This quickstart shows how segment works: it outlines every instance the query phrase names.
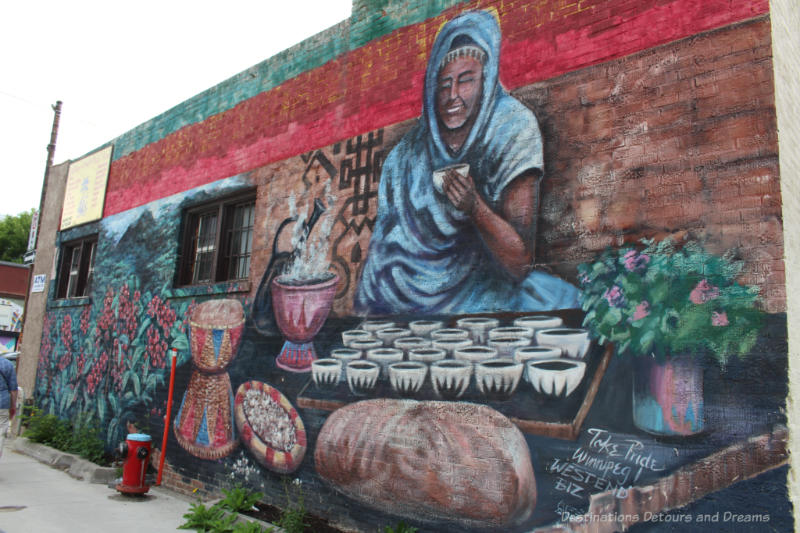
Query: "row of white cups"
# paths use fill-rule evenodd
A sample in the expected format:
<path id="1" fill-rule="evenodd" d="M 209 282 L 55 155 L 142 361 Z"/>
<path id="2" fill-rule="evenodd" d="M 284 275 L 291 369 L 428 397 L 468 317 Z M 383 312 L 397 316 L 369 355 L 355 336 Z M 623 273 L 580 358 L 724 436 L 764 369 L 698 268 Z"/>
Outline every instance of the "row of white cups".
<path id="1" fill-rule="evenodd" d="M 429 372 L 433 391 L 442 399 L 457 399 L 465 393 L 474 374 L 477 390 L 489 400 L 506 400 L 514 393 L 522 377 L 539 393 L 556 397 L 565 397 L 571 394 L 582 380 L 586 366 L 582 360 L 590 347 L 588 332 L 583 329 L 563 327 L 562 318 L 551 316 L 533 315 L 516 318 L 511 326 L 501 326 L 498 319 L 489 317 L 468 317 L 457 320 L 455 328 L 445 328 L 443 321 L 431 320 L 412 321 L 405 328 L 391 321 L 365 321 L 356 329 L 341 332 L 344 347 L 332 350 L 329 358 L 312 361 L 312 380 L 319 389 L 336 387 L 343 378 L 352 393 L 359 396 L 369 395 L 380 379 L 388 379 L 393 389 L 401 396 L 412 397 L 420 390 Z"/>

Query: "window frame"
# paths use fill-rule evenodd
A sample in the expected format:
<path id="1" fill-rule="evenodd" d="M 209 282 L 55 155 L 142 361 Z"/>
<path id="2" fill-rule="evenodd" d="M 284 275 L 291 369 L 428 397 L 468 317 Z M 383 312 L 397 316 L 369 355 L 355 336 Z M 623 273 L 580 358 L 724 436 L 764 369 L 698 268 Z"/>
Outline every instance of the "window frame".
<path id="1" fill-rule="evenodd" d="M 91 235 L 61 243 L 59 250 L 58 283 L 57 281 L 55 300 L 73 300 L 88 297 L 93 282 L 98 240 L 98 234 Z M 78 251 L 77 260 L 75 254 L 76 249 Z"/>
<path id="2" fill-rule="evenodd" d="M 204 286 L 227 282 L 235 282 L 249 279 L 252 254 L 252 248 L 255 218 L 256 191 L 252 190 L 190 207 L 183 211 L 180 237 L 178 265 L 176 275 L 176 287 Z M 247 273 L 246 277 L 235 277 L 231 275 L 232 232 L 237 231 L 234 225 L 234 219 L 237 207 L 251 206 L 252 211 L 249 220 L 251 225 L 242 227 L 238 231 L 249 231 L 248 253 L 244 254 L 248 258 Z M 197 244 L 199 239 L 198 230 L 202 217 L 215 215 L 216 219 L 210 262 L 210 279 L 197 279 Z"/>

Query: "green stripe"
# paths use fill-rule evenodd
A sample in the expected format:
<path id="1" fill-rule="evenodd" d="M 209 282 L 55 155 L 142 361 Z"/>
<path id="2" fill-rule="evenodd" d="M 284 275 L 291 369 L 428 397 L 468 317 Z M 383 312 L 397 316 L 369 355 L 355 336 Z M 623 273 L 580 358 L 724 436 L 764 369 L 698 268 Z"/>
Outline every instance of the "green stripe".
<path id="1" fill-rule="evenodd" d="M 437 15 L 442 11 L 467 0 L 428 0 L 412 7 L 402 4 L 391 6 L 392 0 L 354 0 L 351 18 L 343 21 L 181 103 L 162 114 L 142 124 L 111 141 L 114 146 L 113 159 L 117 160 L 173 133 L 186 126 L 201 122 L 214 115 L 228 110 L 240 103 L 263 92 L 268 91 L 301 74 L 319 67 L 343 54 L 355 49 L 402 27 L 415 24 Z"/>

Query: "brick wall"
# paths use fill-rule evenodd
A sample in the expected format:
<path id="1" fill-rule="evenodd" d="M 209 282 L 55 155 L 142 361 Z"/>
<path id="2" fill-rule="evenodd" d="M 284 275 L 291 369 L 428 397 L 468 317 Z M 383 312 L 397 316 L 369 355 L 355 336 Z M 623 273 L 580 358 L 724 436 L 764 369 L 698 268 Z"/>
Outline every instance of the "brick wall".
<path id="1" fill-rule="evenodd" d="M 27 266 L 14 263 L 0 262 L 0 297 L 11 298 L 20 298 L 24 299 L 28 289 L 28 268 Z"/>
<path id="2" fill-rule="evenodd" d="M 778 168 L 769 20 L 762 18 L 668 44 L 517 89 L 514 94 L 536 112 L 545 137 L 545 175 L 537 249 L 539 265 L 575 282 L 577 264 L 591 259 L 604 249 L 647 237 L 698 238 L 718 254 L 735 247 L 746 265 L 741 282 L 760 286 L 767 310 L 777 312 L 785 309 L 780 187 Z M 254 245 L 253 271 L 260 276 L 268 262 L 275 229 L 288 214 L 287 199 L 292 192 L 301 206 L 320 195 L 329 179 L 338 198 L 335 208 L 340 219 L 333 228 L 334 254 L 348 265 L 333 263 L 344 281 L 334 311 L 348 315 L 361 262 L 352 260 L 354 246 L 366 253 L 377 204 L 376 182 L 342 185 L 341 164 L 347 158 L 344 141 L 255 170 L 254 179 L 259 185 L 259 196 Z M 385 156 L 414 122 L 410 121 L 383 128 L 376 148 Z M 364 216 L 352 216 L 352 201 L 368 193 L 370 212 Z M 324 157 L 335 171 L 333 178 L 312 160 L 314 155 Z M 362 149 L 362 165 L 373 168 Z"/>
<path id="3" fill-rule="evenodd" d="M 769 21 L 763 18 L 656 48 L 520 89 L 516 95 L 536 110 L 544 131 L 547 173 L 544 183 L 543 223 L 539 237 L 539 259 L 567 276 L 575 274 L 575 265 L 608 247 L 652 236 L 689 235 L 700 239 L 717 253 L 736 247 L 746 263 L 743 282 L 760 286 L 769 311 L 782 311 L 785 305 L 780 186 Z"/>
<path id="4" fill-rule="evenodd" d="M 433 37 L 441 24 L 462 10 L 478 7 L 497 10 L 503 33 L 501 80 L 516 97 L 535 111 L 543 130 L 546 172 L 537 247 L 539 267 L 575 281 L 577 264 L 590 259 L 606 247 L 653 236 L 695 237 L 716 252 L 735 247 L 746 265 L 742 281 L 760 286 L 769 312 L 785 311 L 781 202 L 769 21 L 766 2 L 665 0 L 600 2 L 468 2 L 437 14 L 415 8 L 406 20 L 403 2 L 357 2 L 357 9 L 371 10 L 371 29 L 340 25 L 332 33 L 351 44 L 333 60 L 304 70 L 286 56 L 285 81 L 259 91 L 232 83 L 182 106 L 180 113 L 145 127 L 163 127 L 163 135 L 141 130 L 144 147 L 117 154 L 112 167 L 101 241 L 97 254 L 101 263 L 91 305 L 83 312 L 53 306 L 47 318 L 47 346 L 54 348 L 49 379 L 62 388 L 52 397 L 56 405 L 84 395 L 69 394 L 72 386 L 83 387 L 82 370 L 57 368 L 83 349 L 110 390 L 98 395 L 97 415 L 110 426 L 143 419 L 155 435 L 163 431 L 164 383 L 152 386 L 153 397 L 136 399 L 128 412 L 115 406 L 132 382 L 116 384 L 100 353 L 101 328 L 90 334 L 90 322 L 114 319 L 113 292 L 141 291 L 142 301 L 121 315 L 144 332 L 150 307 L 176 310 L 179 327 L 165 327 L 164 344 L 182 336 L 197 299 L 239 297 L 248 313 L 252 299 L 222 287 L 184 290 L 173 286 L 178 227 L 183 208 L 241 187 L 258 186 L 249 297 L 253 296 L 269 260 L 277 227 L 289 215 L 288 200 L 292 194 L 302 208 L 325 194 L 327 185 L 337 199 L 326 207 L 334 220 L 329 240 L 332 266 L 342 278 L 332 317 L 351 315 L 353 296 L 374 223 L 382 160 L 413 124 L 420 111 L 421 81 Z M 298 404 L 308 375 L 283 373 L 273 362 L 283 340 L 248 329 L 235 363 L 228 368 L 234 389 L 247 380 L 263 380 L 281 390 L 300 410 L 309 435 L 307 457 L 295 475 L 307 484 L 309 508 L 347 523 L 382 525 L 392 518 L 381 505 L 357 505 L 323 482 L 311 456 L 329 413 Z M 261 469 L 244 445 L 223 459 L 201 460 L 176 443 L 172 430 L 164 484 L 205 497 L 241 479 L 265 492 L 273 502 L 284 502 L 284 478 Z M 763 335 L 770 346 L 757 353 L 756 367 L 769 377 L 751 379 L 749 361 L 729 371 L 730 381 L 717 373 L 706 379 L 728 403 L 713 404 L 729 414 L 745 410 L 727 395 L 746 381 L 765 408 L 756 415 L 748 410 L 728 437 L 750 436 L 751 424 L 781 422 L 785 325 L 780 314 L 769 318 L 777 326 Z M 589 416 L 625 436 L 635 430 L 622 410 L 630 411 L 630 365 L 615 359 Z M 528 435 L 540 490 L 541 521 L 556 510 L 557 492 L 545 467 L 547 443 Z M 192 373 L 187 347 L 177 374 L 175 400 L 179 403 Z M 114 358 L 116 366 L 130 363 L 129 354 L 144 353 L 145 335 L 126 335 L 135 339 Z M 683 461 L 696 443 L 662 446 L 650 439 L 650 445 Z M 442 471 L 462 466 L 443 452 Z M 425 441 L 411 437 L 404 446 L 423 448 Z M 319 38 L 305 53 L 333 42 Z M 285 232 L 278 249 L 289 249 L 289 232 Z M 123 229 L 137 241 L 118 240 Z M 480 464 L 483 454 L 461 458 Z M 475 418 L 474 428 L 486 423 L 486 417 Z M 154 227 L 160 238 L 145 238 Z M 127 245 L 144 239 L 148 247 Z M 479 433 L 496 435 L 488 425 Z M 340 341 L 324 339 L 326 348 Z M 153 200 L 175 194 L 160 204 Z M 420 16 L 413 26 L 403 23 Z"/>
<path id="5" fill-rule="evenodd" d="M 182 191 L 417 116 L 421 108 L 422 79 L 429 50 L 439 26 L 463 10 L 490 9 L 499 17 L 504 37 L 500 81 L 512 89 L 765 13 L 768 7 L 766 0 L 747 2 L 676 0 L 614 0 L 546 3 L 473 1 L 459 4 L 434 17 L 428 10 L 407 9 L 404 3 L 394 3 L 388 11 L 379 3 L 359 3 L 353 13 L 363 18 L 334 28 L 321 39 L 288 51 L 269 64 L 287 77 L 277 77 L 259 66 L 179 106 L 175 110 L 134 130 L 140 149 L 131 153 L 128 141 L 116 151 L 110 172 L 104 215 L 107 216 Z M 376 6 L 376 17 L 365 17 L 359 6 Z M 336 43 L 353 35 L 352 50 Z M 315 51 L 331 60 L 321 65 L 315 57 Z M 370 31 L 360 31 L 360 24 L 371 25 Z"/>

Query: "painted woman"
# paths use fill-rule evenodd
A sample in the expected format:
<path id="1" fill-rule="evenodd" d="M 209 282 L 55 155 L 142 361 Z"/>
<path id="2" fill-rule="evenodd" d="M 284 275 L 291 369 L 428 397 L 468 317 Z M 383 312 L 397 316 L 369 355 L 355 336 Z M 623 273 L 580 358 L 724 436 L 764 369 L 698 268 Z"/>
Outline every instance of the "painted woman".
<path id="1" fill-rule="evenodd" d="M 496 18 L 486 11 L 467 12 L 444 25 L 435 39 L 425 75 L 422 118 L 392 150 L 383 165 L 379 192 L 377 217 L 355 303 L 358 311 L 381 314 L 406 312 L 439 313 L 467 313 L 509 310 L 536 311 L 578 307 L 578 289 L 558 278 L 534 269 L 540 181 L 544 173 L 542 141 L 538 123 L 532 111 L 507 93 L 498 80 L 501 33 Z M 439 188 L 433 181 L 433 172 L 447 168 Z M 461 164 L 461 173 L 451 168 Z"/>

